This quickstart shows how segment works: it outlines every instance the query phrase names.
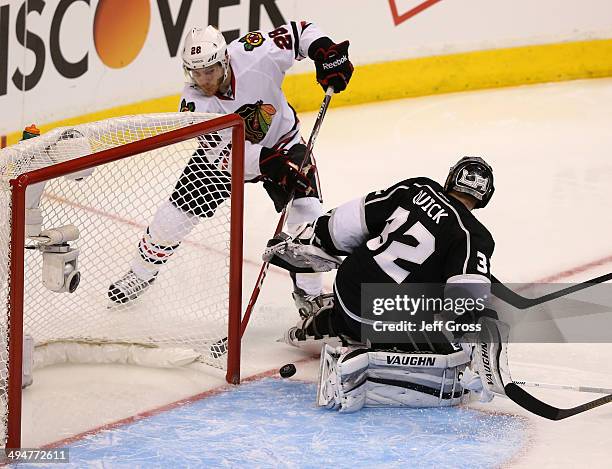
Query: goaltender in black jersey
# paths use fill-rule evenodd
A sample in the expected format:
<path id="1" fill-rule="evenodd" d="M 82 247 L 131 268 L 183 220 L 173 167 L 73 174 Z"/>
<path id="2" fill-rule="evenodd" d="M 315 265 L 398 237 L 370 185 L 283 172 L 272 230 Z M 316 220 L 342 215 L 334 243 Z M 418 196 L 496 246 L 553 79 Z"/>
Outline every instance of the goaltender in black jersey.
<path id="1" fill-rule="evenodd" d="M 385 190 L 374 192 L 343 205 L 319 218 L 314 230 L 315 240 L 319 240 L 322 250 L 331 255 L 347 256 L 339 267 L 335 282 L 335 291 L 338 303 L 349 318 L 359 321 L 362 283 L 450 283 L 475 282 L 490 283 L 490 260 L 495 246 L 490 232 L 471 214 L 471 209 L 486 205 L 493 192 L 493 187 L 484 172 L 470 172 L 465 160 L 451 174 L 451 180 L 446 184 L 447 190 L 433 180 L 423 177 L 407 179 Z M 482 194 L 482 201 L 469 193 Z"/>
<path id="2" fill-rule="evenodd" d="M 478 285 L 478 291 L 485 295 L 490 291 L 490 261 L 494 248 L 493 238 L 485 226 L 477 220 L 471 211 L 487 206 L 494 192 L 492 167 L 479 157 L 465 157 L 451 167 L 444 186 L 424 176 L 406 179 L 384 190 L 373 192 L 339 206 L 308 225 L 294 238 L 281 234 L 270 241 L 263 259 L 293 272 L 325 271 L 337 268 L 333 294 L 322 295 L 318 300 L 319 310 L 285 333 L 285 341 L 294 346 L 305 347 L 326 342 L 321 358 L 322 377 L 319 386 L 319 404 L 345 411 L 356 410 L 364 405 L 452 405 L 460 403 L 467 388 L 482 392 L 479 376 L 466 371 L 472 355 L 472 346 L 440 345 L 428 350 L 412 349 L 400 346 L 367 347 L 361 333 L 364 320 L 361 309 L 362 284 L 383 283 L 400 284 L 404 283 L 467 284 Z M 436 366 L 396 369 L 404 364 L 424 363 L 413 355 L 425 353 L 439 361 Z M 461 375 L 476 383 L 458 383 Z M 389 395 L 389 385 L 398 391 Z"/>

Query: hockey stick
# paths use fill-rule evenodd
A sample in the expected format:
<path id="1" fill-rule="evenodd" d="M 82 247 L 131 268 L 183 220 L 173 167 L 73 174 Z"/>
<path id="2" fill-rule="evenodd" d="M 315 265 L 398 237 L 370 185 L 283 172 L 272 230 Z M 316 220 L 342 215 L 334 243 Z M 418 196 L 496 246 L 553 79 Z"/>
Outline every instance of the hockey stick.
<path id="1" fill-rule="evenodd" d="M 528 298 L 520 295 L 509 288 L 492 275 L 492 280 L 491 291 L 496 297 L 509 304 L 519 309 L 526 309 L 570 294 L 585 289 L 612 279 L 612 273 L 608 273 L 584 282 L 535 298 Z"/>
<path id="2" fill-rule="evenodd" d="M 524 381 L 520 381 L 514 380 L 513 383 L 518 385 L 522 387 L 530 387 L 546 389 L 565 390 L 580 392 L 591 393 L 608 394 L 612 394 L 612 389 L 606 388 L 601 388 L 585 386 L 564 385 L 532 382 Z"/>
<path id="3" fill-rule="evenodd" d="M 510 383 L 505 385 L 504 389 L 507 396 L 519 406 L 539 416 L 552 420 L 561 420 L 587 411 L 605 404 L 612 402 L 612 394 L 608 395 L 575 407 L 563 409 L 552 406 L 541 401 L 523 389 L 518 385 L 514 383 Z"/>
<path id="4" fill-rule="evenodd" d="M 331 100 L 334 91 L 332 87 L 328 87 L 325 94 L 310 135 L 304 157 L 298 170 L 301 171 L 305 163 L 310 156 Z M 243 336 L 261 289 L 263 283 L 270 265 L 268 261 L 264 261 L 261 267 L 241 323 L 241 337 Z M 210 346 L 212 357 L 217 358 L 226 353 L 227 349 L 227 336 Z M 287 217 L 288 211 L 288 207 L 293 199 L 295 190 L 294 188 L 290 194 L 288 201 L 283 210 L 273 236 L 277 235 L 281 232 Z"/>
<path id="5" fill-rule="evenodd" d="M 309 159 L 317 137 L 331 100 L 334 91 L 332 87 L 328 87 L 321 105 L 308 141 L 304 158 L 300 164 L 299 171 L 301 171 L 305 163 Z M 244 314 L 241 325 L 241 338 L 244 333 L 251 315 L 253 309 L 260 293 L 261 287 L 269 269 L 269 262 L 264 261 L 261 268 L 252 293 Z M 288 214 L 288 208 L 294 196 L 295 188 L 291 191 L 289 199 L 283 210 L 273 236 L 278 235 L 282 230 Z"/>

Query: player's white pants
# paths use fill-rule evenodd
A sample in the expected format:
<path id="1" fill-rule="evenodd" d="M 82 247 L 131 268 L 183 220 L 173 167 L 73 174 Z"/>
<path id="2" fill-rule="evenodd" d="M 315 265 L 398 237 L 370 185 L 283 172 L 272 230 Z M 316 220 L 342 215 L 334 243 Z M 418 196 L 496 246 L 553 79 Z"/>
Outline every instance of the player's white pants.
<path id="1" fill-rule="evenodd" d="M 200 221 L 200 217 L 181 210 L 169 201 L 165 201 L 158 208 L 147 230 L 139 244 L 139 248 L 130 265 L 131 269 L 143 280 L 149 280 L 155 276 L 161 267 Z M 287 218 L 287 228 L 289 232 L 297 230 L 303 224 L 313 221 L 322 214 L 322 204 L 317 198 L 311 197 L 293 199 Z M 296 274 L 296 286 L 303 290 L 307 295 L 319 295 L 322 290 L 322 274 Z"/>

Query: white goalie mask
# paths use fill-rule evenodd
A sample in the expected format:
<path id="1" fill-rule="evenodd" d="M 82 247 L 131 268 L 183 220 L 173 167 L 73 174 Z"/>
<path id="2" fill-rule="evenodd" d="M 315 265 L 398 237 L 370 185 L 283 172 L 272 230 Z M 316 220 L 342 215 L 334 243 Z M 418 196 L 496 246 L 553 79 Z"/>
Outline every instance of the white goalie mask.
<path id="1" fill-rule="evenodd" d="M 204 29 L 197 27 L 192 29 L 187 35 L 185 41 L 182 55 L 183 65 L 186 77 L 190 83 L 195 83 L 191 75 L 192 70 L 205 68 L 220 62 L 223 69 L 223 81 L 227 78 L 229 70 L 229 58 L 227 52 L 227 44 L 221 32 L 211 25 Z"/>

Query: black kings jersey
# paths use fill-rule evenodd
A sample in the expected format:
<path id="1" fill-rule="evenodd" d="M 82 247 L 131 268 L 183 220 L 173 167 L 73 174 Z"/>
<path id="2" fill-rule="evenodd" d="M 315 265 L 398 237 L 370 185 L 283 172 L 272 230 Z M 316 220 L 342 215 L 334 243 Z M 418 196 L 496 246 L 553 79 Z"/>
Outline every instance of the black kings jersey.
<path id="1" fill-rule="evenodd" d="M 494 249 L 494 242 L 490 233 L 461 202 L 445 194 L 441 185 L 431 179 L 422 177 L 405 180 L 385 190 L 369 193 L 363 198 L 354 200 L 335 209 L 317 224 L 316 232 L 324 248 L 332 252 L 349 254 L 338 270 L 335 283 L 336 292 L 344 308 L 359 315 L 361 283 L 444 283 L 458 281 L 490 281 L 490 259 Z"/>

